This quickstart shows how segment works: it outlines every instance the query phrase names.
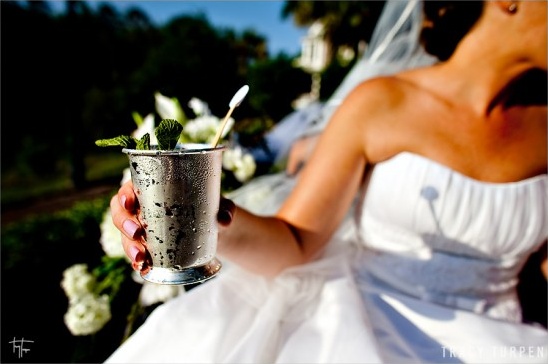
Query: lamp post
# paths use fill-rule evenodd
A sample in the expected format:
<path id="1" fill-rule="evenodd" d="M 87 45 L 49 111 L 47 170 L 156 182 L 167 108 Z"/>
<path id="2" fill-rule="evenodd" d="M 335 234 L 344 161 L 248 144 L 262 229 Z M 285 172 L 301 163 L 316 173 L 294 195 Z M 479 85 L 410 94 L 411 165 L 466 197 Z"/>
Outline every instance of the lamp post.
<path id="1" fill-rule="evenodd" d="M 301 55 L 297 62 L 297 66 L 301 68 L 311 75 L 312 80 L 310 93 L 303 95 L 295 101 L 296 108 L 303 107 L 319 99 L 321 84 L 321 74 L 330 62 L 331 54 L 330 45 L 325 36 L 325 27 L 321 21 L 315 21 L 310 27 L 306 36 L 301 39 Z"/>

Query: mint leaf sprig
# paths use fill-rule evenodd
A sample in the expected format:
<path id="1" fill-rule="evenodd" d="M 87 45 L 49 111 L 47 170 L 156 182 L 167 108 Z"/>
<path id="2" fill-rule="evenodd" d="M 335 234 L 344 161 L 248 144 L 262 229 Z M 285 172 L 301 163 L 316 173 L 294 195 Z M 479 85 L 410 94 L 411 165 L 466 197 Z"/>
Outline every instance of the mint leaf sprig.
<path id="1" fill-rule="evenodd" d="M 137 144 L 137 139 L 131 136 L 122 135 L 117 137 L 108 139 L 101 139 L 96 141 L 95 144 L 98 146 L 102 147 L 115 146 L 119 146 L 125 148 L 135 149 L 135 148 Z"/>
<path id="2" fill-rule="evenodd" d="M 176 120 L 172 119 L 163 119 L 159 125 L 155 130 L 155 134 L 158 141 L 158 149 L 163 150 L 170 150 L 175 148 L 183 130 L 183 126 Z"/>
<path id="3" fill-rule="evenodd" d="M 155 130 L 155 134 L 158 141 L 157 150 L 171 150 L 175 148 L 183 130 L 183 126 L 176 119 L 163 119 Z M 100 147 L 105 147 L 116 146 L 129 149 L 146 150 L 150 150 L 150 136 L 148 132 L 140 139 L 131 136 L 123 135 L 113 138 L 96 140 L 95 144 Z"/>

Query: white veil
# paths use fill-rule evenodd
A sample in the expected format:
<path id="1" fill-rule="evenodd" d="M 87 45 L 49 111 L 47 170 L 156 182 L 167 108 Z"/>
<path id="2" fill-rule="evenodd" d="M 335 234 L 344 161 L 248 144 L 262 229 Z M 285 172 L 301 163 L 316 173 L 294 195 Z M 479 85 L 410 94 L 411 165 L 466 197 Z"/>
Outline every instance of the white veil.
<path id="1" fill-rule="evenodd" d="M 420 44 L 419 37 L 422 24 L 422 0 L 388 0 L 385 5 L 375 28 L 368 46 L 362 57 L 354 66 L 326 103 L 319 118 L 305 131 L 306 136 L 322 131 L 335 110 L 346 96 L 360 83 L 370 78 L 389 74 L 393 74 L 402 70 L 433 64 L 438 60 L 425 52 Z"/>
<path id="2" fill-rule="evenodd" d="M 381 75 L 392 74 L 402 70 L 432 64 L 438 60 L 434 57 L 429 55 L 422 49 L 419 40 L 420 31 L 422 24 L 422 1 L 416 0 L 388 0 L 378 21 L 370 42 L 362 57 L 354 66 L 337 89 L 320 110 L 315 117 L 308 118 L 307 123 L 302 134 L 294 133 L 286 143 L 291 143 L 300 137 L 313 135 L 321 132 L 327 124 L 332 114 L 351 90 L 364 80 Z M 256 178 L 247 184 L 227 195 L 237 204 L 257 214 L 266 215 L 275 213 L 293 188 L 296 178 L 281 171 L 281 173 L 267 175 Z M 278 160 L 288 157 L 283 155 L 278 156 Z"/>

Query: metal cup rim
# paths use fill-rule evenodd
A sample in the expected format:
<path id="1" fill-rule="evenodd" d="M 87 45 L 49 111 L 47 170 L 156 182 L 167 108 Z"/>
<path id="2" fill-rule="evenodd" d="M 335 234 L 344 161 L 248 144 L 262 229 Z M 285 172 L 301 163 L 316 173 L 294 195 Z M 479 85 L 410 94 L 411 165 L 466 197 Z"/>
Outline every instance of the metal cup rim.
<path id="1" fill-rule="evenodd" d="M 223 145 L 219 145 L 214 147 L 209 144 L 203 143 L 183 143 L 185 144 L 178 143 L 174 149 L 170 150 L 161 150 L 157 149 L 157 145 L 151 145 L 151 150 L 142 150 L 127 148 L 123 148 L 121 152 L 128 154 L 151 155 L 174 155 L 187 154 L 206 153 L 222 151 L 227 148 Z"/>

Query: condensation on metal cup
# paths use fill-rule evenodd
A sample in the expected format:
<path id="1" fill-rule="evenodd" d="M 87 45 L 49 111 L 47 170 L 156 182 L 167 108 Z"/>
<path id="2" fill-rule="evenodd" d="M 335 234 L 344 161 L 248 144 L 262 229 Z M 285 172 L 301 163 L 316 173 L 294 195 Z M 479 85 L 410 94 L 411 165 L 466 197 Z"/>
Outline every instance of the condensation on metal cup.
<path id="1" fill-rule="evenodd" d="M 140 206 L 139 218 L 145 230 L 144 243 L 149 254 L 140 275 L 147 281 L 169 285 L 198 283 L 211 278 L 217 274 L 221 268 L 221 262 L 215 258 L 217 243 L 217 215 L 219 207 L 222 164 L 222 153 L 224 147 L 213 148 L 207 144 L 184 144 L 171 151 L 122 149 L 128 155 L 133 186 Z"/>

